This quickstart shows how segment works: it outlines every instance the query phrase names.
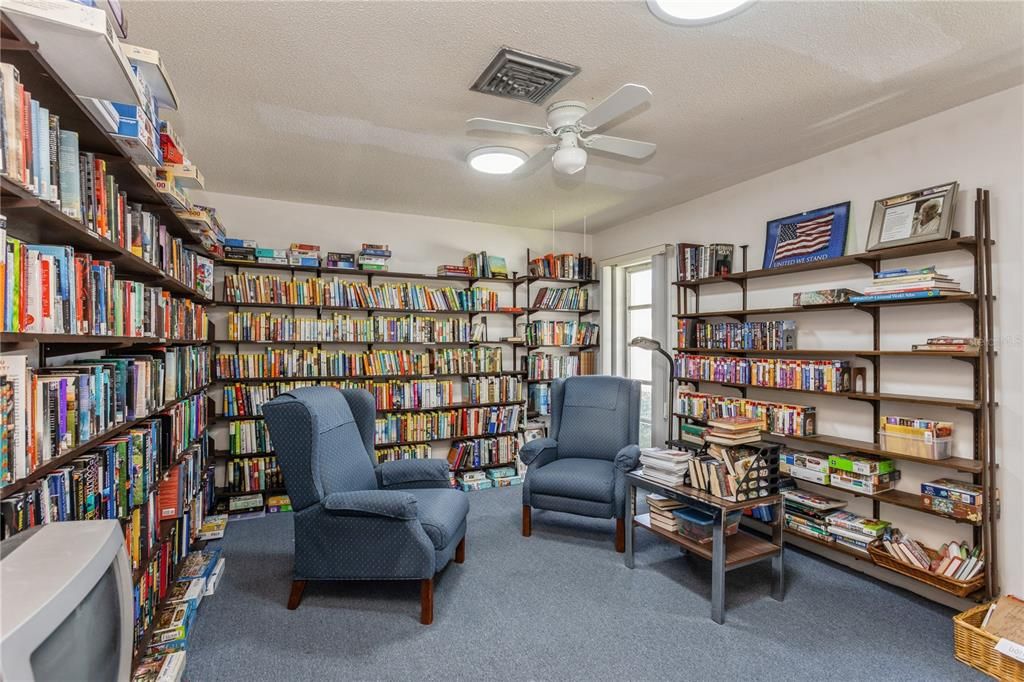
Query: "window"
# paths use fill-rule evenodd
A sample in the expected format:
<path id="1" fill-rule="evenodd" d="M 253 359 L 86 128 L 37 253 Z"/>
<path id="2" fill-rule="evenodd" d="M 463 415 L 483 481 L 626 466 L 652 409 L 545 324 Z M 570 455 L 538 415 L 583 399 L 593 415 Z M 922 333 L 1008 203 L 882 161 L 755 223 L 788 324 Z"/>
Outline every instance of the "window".
<path id="1" fill-rule="evenodd" d="M 625 268 L 625 332 L 624 345 L 637 336 L 651 337 L 653 328 L 652 265 L 649 261 L 644 263 Z M 643 349 L 628 347 L 625 359 L 625 376 L 641 382 L 640 428 L 639 443 L 641 447 L 652 447 L 652 353 Z"/>

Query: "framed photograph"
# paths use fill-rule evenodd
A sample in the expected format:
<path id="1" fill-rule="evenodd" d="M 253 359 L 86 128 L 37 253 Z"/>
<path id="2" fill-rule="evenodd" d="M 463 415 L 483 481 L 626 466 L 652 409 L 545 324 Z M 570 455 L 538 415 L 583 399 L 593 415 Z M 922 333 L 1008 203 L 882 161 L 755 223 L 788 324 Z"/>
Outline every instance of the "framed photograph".
<path id="1" fill-rule="evenodd" d="M 850 208 L 850 201 L 767 222 L 767 234 L 763 265 L 764 270 L 802 263 L 827 260 L 844 255 Z"/>
<path id="2" fill-rule="evenodd" d="M 959 182 L 953 182 L 875 201 L 866 250 L 871 251 L 904 245 L 950 238 Z"/>

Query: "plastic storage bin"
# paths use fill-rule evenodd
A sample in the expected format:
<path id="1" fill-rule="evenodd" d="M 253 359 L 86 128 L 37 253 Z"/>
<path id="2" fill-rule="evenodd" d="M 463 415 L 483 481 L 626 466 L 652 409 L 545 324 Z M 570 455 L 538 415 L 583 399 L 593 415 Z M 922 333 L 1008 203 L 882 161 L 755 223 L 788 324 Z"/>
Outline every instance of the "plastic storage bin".
<path id="1" fill-rule="evenodd" d="M 929 435 L 916 436 L 892 433 L 880 429 L 879 434 L 879 443 L 881 448 L 888 451 L 923 459 L 940 460 L 950 458 L 952 454 L 952 437 L 933 437 Z"/>
<path id="2" fill-rule="evenodd" d="M 683 507 L 672 511 L 679 522 L 679 533 L 692 540 L 703 543 L 711 542 L 714 523 L 714 516 L 693 507 Z M 725 535 L 731 535 L 737 532 L 743 511 L 736 511 L 728 514 L 726 518 L 726 524 Z"/>

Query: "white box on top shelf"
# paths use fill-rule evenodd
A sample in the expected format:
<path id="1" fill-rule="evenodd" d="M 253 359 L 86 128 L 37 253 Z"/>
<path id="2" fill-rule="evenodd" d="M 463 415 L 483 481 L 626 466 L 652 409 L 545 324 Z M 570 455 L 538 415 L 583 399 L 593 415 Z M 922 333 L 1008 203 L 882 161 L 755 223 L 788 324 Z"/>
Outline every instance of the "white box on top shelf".
<path id="1" fill-rule="evenodd" d="M 131 67 L 104 10 L 64 0 L 4 0 L 3 10 L 27 40 L 39 44 L 39 55 L 45 60 L 72 92 L 79 96 L 121 102 L 138 103 L 140 95 Z"/>
<path id="2" fill-rule="evenodd" d="M 135 66 L 141 79 L 148 84 L 152 95 L 161 108 L 178 110 L 177 94 L 158 52 L 149 48 L 122 43 L 123 50 L 130 63 Z"/>

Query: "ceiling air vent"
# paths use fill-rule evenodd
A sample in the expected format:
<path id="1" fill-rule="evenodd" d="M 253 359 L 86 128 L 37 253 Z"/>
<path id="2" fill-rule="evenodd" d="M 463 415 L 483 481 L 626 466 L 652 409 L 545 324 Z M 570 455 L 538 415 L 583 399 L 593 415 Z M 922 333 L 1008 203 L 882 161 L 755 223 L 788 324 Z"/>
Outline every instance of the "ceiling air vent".
<path id="1" fill-rule="evenodd" d="M 497 96 L 540 104 L 572 77 L 579 72 L 579 67 L 534 55 L 503 46 L 470 89 L 476 91 Z"/>

